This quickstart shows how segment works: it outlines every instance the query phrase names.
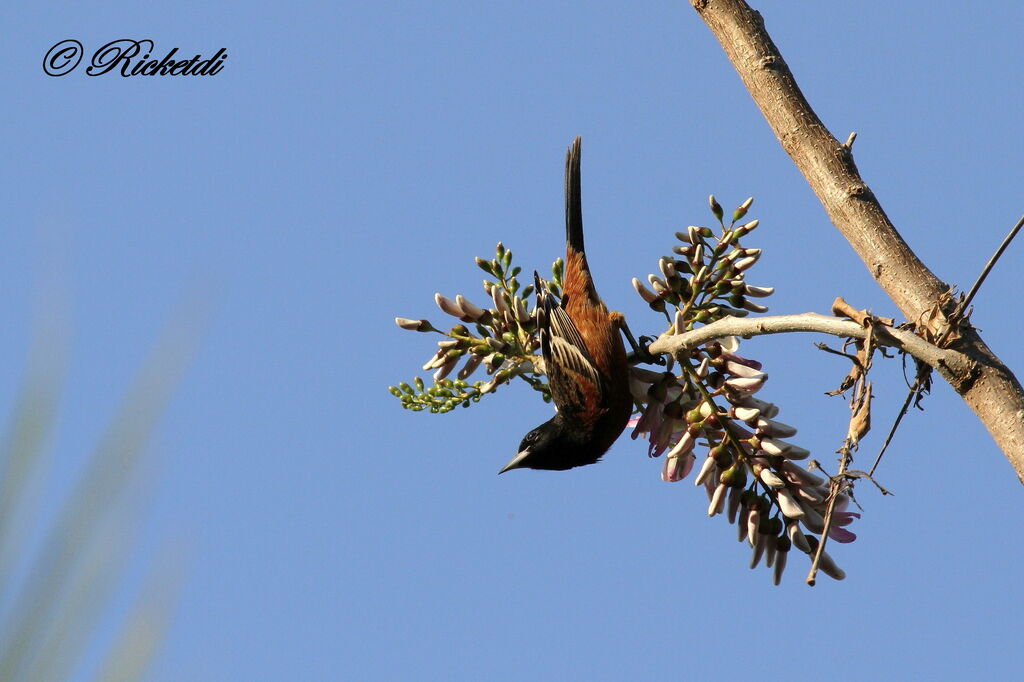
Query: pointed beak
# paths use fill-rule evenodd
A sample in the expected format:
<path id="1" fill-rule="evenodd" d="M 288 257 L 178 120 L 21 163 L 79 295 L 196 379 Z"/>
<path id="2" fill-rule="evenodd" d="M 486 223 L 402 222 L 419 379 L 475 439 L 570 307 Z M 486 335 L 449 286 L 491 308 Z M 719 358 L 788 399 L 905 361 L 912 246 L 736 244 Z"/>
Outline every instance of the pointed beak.
<path id="1" fill-rule="evenodd" d="M 520 452 L 501 469 L 498 473 L 499 475 L 513 469 L 521 468 L 523 465 L 523 461 L 531 454 L 529 448 Z"/>

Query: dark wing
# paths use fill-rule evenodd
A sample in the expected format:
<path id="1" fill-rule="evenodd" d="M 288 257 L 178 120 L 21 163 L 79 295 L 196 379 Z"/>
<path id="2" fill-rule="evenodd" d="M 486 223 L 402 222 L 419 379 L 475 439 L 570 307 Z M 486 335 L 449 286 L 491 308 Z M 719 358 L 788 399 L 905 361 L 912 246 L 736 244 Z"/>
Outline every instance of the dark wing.
<path id="1" fill-rule="evenodd" d="M 553 307 L 549 313 L 548 328 L 550 335 L 550 344 L 549 353 L 556 367 L 563 371 L 570 371 L 599 387 L 601 383 L 601 377 L 590 356 L 579 332 L 565 310 L 560 307 Z"/>
<path id="2" fill-rule="evenodd" d="M 541 292 L 538 304 L 538 326 L 540 331 L 541 349 L 545 361 L 546 373 L 556 407 L 563 412 L 579 412 L 604 403 L 605 382 L 594 363 L 576 326 L 563 308 L 554 305 L 553 300 L 547 293 L 547 289 L 538 278 L 536 291 Z"/>

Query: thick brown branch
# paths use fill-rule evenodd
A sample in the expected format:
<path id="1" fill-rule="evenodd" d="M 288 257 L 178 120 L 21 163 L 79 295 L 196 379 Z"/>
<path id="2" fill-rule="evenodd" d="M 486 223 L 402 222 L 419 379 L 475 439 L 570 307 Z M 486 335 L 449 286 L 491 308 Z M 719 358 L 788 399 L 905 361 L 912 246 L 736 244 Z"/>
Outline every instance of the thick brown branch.
<path id="1" fill-rule="evenodd" d="M 748 337 L 781 333 L 812 332 L 828 334 L 840 337 L 864 339 L 868 338 L 868 329 L 850 320 L 810 312 L 800 314 L 747 318 L 727 317 L 692 331 L 677 335 L 664 335 L 649 346 L 651 353 L 676 353 L 694 348 L 712 340 L 728 336 Z M 888 327 L 874 326 L 874 343 L 896 348 L 909 354 L 936 369 L 952 383 L 969 381 L 975 369 L 969 359 L 957 351 L 939 348 L 908 331 Z"/>
<path id="2" fill-rule="evenodd" d="M 808 103 L 779 51 L 765 30 L 761 16 L 740 0 L 712 0 L 705 2 L 693 1 L 697 11 L 715 35 L 775 134 L 823 205 L 830 219 L 859 255 L 872 275 L 900 308 L 908 320 L 916 321 L 948 288 L 919 260 L 899 234 L 858 172 L 850 148 L 841 143 L 829 132 Z"/>
<path id="3" fill-rule="evenodd" d="M 716 37 L 779 141 L 823 205 L 829 217 L 857 253 L 872 275 L 910 322 L 917 322 L 948 289 L 917 257 L 895 229 L 855 166 L 850 147 L 836 141 L 806 101 L 792 74 L 767 32 L 761 16 L 741 0 L 691 0 L 692 5 Z M 1024 482 L 1024 390 L 1011 371 L 992 353 L 973 329 L 965 329 L 954 346 L 979 366 L 975 379 L 952 384 L 983 423 Z"/>

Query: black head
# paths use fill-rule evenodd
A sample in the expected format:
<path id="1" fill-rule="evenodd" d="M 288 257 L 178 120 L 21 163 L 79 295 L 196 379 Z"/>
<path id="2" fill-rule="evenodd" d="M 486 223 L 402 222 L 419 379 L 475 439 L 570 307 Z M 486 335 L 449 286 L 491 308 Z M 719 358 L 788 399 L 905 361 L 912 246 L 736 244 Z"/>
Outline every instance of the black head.
<path id="1" fill-rule="evenodd" d="M 557 413 L 552 419 L 533 429 L 523 438 L 516 456 L 500 470 L 499 474 L 513 469 L 524 468 L 551 470 L 563 470 L 594 463 L 599 459 L 603 452 L 598 452 L 586 442 L 576 437 L 565 426 Z"/>

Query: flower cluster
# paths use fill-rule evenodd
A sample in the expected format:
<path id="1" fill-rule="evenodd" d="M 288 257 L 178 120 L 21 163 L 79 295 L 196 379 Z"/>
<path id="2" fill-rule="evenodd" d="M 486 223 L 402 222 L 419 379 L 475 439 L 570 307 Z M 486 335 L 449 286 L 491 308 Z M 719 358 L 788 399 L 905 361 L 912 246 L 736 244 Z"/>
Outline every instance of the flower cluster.
<path id="1" fill-rule="evenodd" d="M 411 384 L 403 383 L 389 387 L 389 391 L 401 400 L 403 407 L 414 411 L 448 412 L 460 405 L 466 407 L 517 376 L 542 393 L 545 401 L 550 401 L 550 393 L 537 364 L 541 359 L 533 354 L 539 346 L 534 308 L 528 303 L 535 286 L 528 285 L 520 290 L 519 276 L 522 268 L 511 265 L 513 252 L 498 242 L 493 260 L 477 258 L 475 263 L 491 277 L 482 282 L 492 306 L 484 309 L 458 294 L 453 300 L 437 293 L 434 299 L 440 310 L 460 320 L 445 333 L 424 319 L 395 318 L 396 324 L 403 329 L 422 332 L 435 332 L 443 335 L 434 354 L 422 368 L 433 372 L 434 385 L 428 386 L 418 376 Z M 560 258 L 552 265 L 552 281 L 547 284 L 556 301 L 560 291 L 563 264 Z M 481 365 L 491 379 L 470 384 L 467 380 Z M 448 377 L 462 362 L 454 380 Z"/>
<path id="2" fill-rule="evenodd" d="M 702 445 L 708 449 L 695 477 L 695 484 L 704 487 L 709 499 L 708 516 L 724 513 L 731 524 L 736 522 L 740 541 L 746 540 L 753 549 L 751 569 L 763 560 L 773 571 L 773 581 L 779 584 L 792 546 L 808 554 L 816 552 L 830 492 L 829 481 L 794 464 L 809 457 L 810 451 L 784 440 L 796 435 L 796 428 L 775 420 L 779 407 L 755 397 L 768 378 L 759 362 L 738 355 L 739 341 L 733 337 L 714 341 L 676 358 L 680 370 L 660 373 L 634 367 L 631 387 L 635 401 L 645 407 L 634 421 L 633 439 L 644 433 L 649 438 L 648 453 L 651 457 L 665 456 L 661 479 L 672 483 L 686 477 L 696 466 L 695 446 Z M 751 286 L 745 283 L 745 272 L 760 257 L 760 250 L 743 248 L 738 241 L 757 226 L 757 220 L 736 226 L 751 204 L 750 198 L 735 210 L 732 225 L 724 226 L 721 208 L 711 196 L 711 207 L 722 228 L 718 236 L 710 228 L 693 226 L 676 236 L 684 243 L 673 250 L 684 259 L 663 258 L 658 262 L 661 275 L 648 277 L 653 293 L 634 278 L 634 288 L 653 309 L 663 312 L 670 318 L 669 334 L 680 334 L 728 315 L 741 316 L 768 309 L 748 299 L 772 294 L 772 288 Z M 860 515 L 845 511 L 850 498 L 841 492 L 834 502 L 829 538 L 848 543 L 856 537 L 843 527 Z M 824 551 L 818 563 L 823 573 L 840 580 L 845 574 Z M 676 308 L 671 317 L 667 307 Z"/>
<path id="3" fill-rule="evenodd" d="M 632 367 L 630 388 L 637 408 L 631 437 L 647 436 L 649 457 L 665 456 L 661 476 L 667 482 L 680 481 L 696 469 L 695 484 L 704 487 L 709 499 L 708 515 L 724 515 L 753 550 L 751 568 L 762 562 L 773 570 L 773 580 L 778 585 L 792 548 L 817 556 L 819 569 L 837 580 L 845 575 L 828 554 L 818 549 L 825 536 L 843 544 L 856 538 L 846 527 L 860 515 L 846 510 L 851 500 L 846 488 L 834 488 L 832 481 L 797 465 L 811 453 L 789 441 L 797 429 L 777 420 L 779 407 L 756 396 L 768 378 L 760 363 L 739 354 L 739 340 L 730 336 L 675 354 L 662 372 Z M 550 401 L 539 345 L 533 284 L 519 288 L 520 267 L 511 265 L 512 252 L 498 243 L 493 260 L 475 259 L 478 266 L 490 277 L 482 283 L 490 305 L 482 308 L 459 294 L 452 299 L 436 293 L 435 303 L 458 322 L 444 332 L 425 319 L 395 318 L 402 329 L 442 334 L 436 350 L 422 369 L 435 372 L 430 387 L 420 378 L 388 388 L 408 410 L 443 413 L 472 403 L 518 376 Z M 739 224 L 752 204 L 752 198 L 741 203 L 726 226 L 722 207 L 710 196 L 710 207 L 721 229 L 693 225 L 675 234 L 681 243 L 658 262 L 658 274 L 647 277 L 647 284 L 633 278 L 634 289 L 652 309 L 666 316 L 669 335 L 680 335 L 721 318 L 767 312 L 767 307 L 757 301 L 773 294 L 773 288 L 747 284 L 745 275 L 761 256 L 761 249 L 743 247 L 741 240 L 758 227 L 757 219 Z M 562 259 L 552 265 L 552 280 L 546 284 L 557 303 L 562 288 Z M 491 377 L 485 381 L 467 381 L 481 367 Z M 707 452 L 698 466 L 697 445 Z"/>
<path id="4" fill-rule="evenodd" d="M 684 258 L 664 257 L 659 260 L 660 276 L 652 274 L 647 277 L 653 292 L 635 277 L 632 282 L 636 291 L 652 309 L 667 314 L 668 305 L 676 308 L 674 324 L 676 333 L 691 330 L 695 324 L 706 324 L 727 316 L 744 317 L 751 312 L 764 313 L 768 308 L 749 299 L 771 296 L 775 289 L 748 285 L 744 280 L 744 273 L 757 262 L 761 255 L 761 249 L 743 248 L 739 240 L 754 230 L 760 224 L 756 219 L 738 226 L 736 222 L 745 215 L 753 199 L 749 199 L 736 209 L 732 223 L 727 229 L 722 223 L 722 233 L 716 237 L 713 230 L 707 227 L 689 226 L 686 232 L 677 232 L 676 236 L 683 244 L 673 247 L 673 252 Z M 712 210 L 721 223 L 722 210 L 711 196 Z"/>

